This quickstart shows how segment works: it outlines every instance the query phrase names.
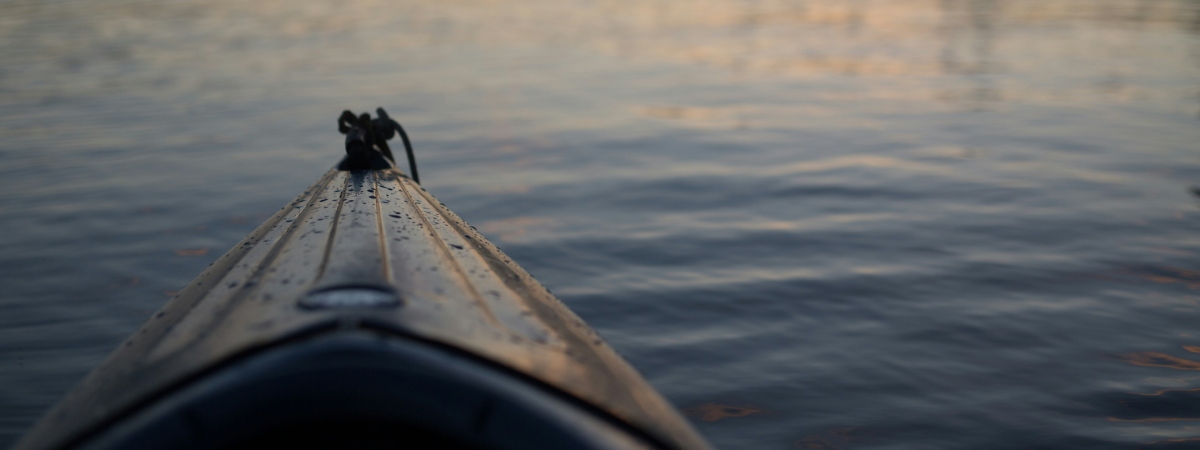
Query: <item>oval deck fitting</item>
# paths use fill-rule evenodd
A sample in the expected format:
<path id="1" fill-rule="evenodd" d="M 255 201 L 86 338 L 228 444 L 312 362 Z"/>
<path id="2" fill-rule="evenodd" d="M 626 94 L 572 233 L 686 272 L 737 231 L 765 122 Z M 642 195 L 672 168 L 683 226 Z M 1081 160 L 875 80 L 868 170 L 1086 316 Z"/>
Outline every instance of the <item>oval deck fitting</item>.
<path id="1" fill-rule="evenodd" d="M 389 308 L 401 305 L 401 301 L 393 292 L 373 287 L 350 286 L 346 287 L 333 288 L 312 292 L 297 302 L 299 306 L 306 309 L 372 308 Z"/>

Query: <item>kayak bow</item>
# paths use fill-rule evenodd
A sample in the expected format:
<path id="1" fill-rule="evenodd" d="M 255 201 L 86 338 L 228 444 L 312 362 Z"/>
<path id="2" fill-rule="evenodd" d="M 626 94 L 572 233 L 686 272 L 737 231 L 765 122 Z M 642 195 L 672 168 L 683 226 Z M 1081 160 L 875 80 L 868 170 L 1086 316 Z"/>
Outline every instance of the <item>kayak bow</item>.
<path id="1" fill-rule="evenodd" d="M 67 449 L 325 447 L 519 449 L 554 448 L 619 449 L 705 449 L 709 446 L 675 410 L 589 327 L 499 249 L 394 166 L 360 128 L 349 123 L 346 159 L 226 253 L 161 309 L 59 403 L 16 445 L 18 450 Z"/>

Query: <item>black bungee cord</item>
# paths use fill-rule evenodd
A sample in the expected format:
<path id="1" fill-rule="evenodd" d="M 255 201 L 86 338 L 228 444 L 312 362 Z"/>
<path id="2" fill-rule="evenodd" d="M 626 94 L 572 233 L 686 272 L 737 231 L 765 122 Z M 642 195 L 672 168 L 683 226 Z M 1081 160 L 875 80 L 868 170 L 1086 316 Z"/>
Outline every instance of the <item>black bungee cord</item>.
<path id="1" fill-rule="evenodd" d="M 373 149 L 387 159 L 391 164 L 395 165 L 395 159 L 386 141 L 392 138 L 398 132 L 404 144 L 413 181 L 420 184 L 413 148 L 405 130 L 398 122 L 390 118 L 384 109 L 381 107 L 376 110 L 378 117 L 373 120 L 367 112 L 356 117 L 350 110 L 344 110 L 338 120 L 338 131 L 347 135 L 346 142 L 347 158 L 338 167 L 342 169 L 354 169 L 379 168 L 370 161 L 372 156 L 369 151 Z"/>

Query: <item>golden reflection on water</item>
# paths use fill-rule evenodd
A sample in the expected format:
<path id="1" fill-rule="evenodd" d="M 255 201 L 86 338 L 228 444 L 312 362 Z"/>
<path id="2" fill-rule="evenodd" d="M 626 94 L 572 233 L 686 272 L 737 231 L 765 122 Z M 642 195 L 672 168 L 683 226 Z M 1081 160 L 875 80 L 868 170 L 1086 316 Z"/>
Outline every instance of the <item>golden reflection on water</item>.
<path id="1" fill-rule="evenodd" d="M 1181 438 L 1160 440 L 1147 442 L 1142 445 L 1152 445 L 1171 444 L 1175 444 L 1193 442 L 1200 442 L 1200 437 L 1195 438 Z"/>
<path id="2" fill-rule="evenodd" d="M 709 422 L 713 422 L 729 418 L 745 417 L 755 414 L 767 412 L 765 410 L 750 406 L 738 406 L 724 405 L 710 402 L 697 406 L 681 410 L 686 416 L 696 418 L 702 421 Z"/>
<path id="3" fill-rule="evenodd" d="M 535 229 L 547 230 L 555 228 L 555 221 L 549 218 L 531 217 L 522 216 L 501 220 L 482 222 L 478 227 L 480 231 L 490 236 L 494 236 L 502 242 L 514 242 L 523 240 L 531 229 Z"/>
<path id="4" fill-rule="evenodd" d="M 1161 352 L 1151 351 L 1132 353 L 1118 356 L 1118 359 L 1133 365 L 1147 367 L 1157 367 L 1181 370 L 1200 370 L 1200 361 L 1196 361 L 1182 358 Z"/>
<path id="5" fill-rule="evenodd" d="M 683 121 L 688 125 L 702 128 L 728 130 L 726 129 L 742 130 L 751 128 L 750 123 L 744 118 L 746 111 L 739 111 L 735 109 L 747 110 L 747 108 L 723 108 L 676 106 L 660 106 L 646 106 L 637 108 L 638 114 L 648 118 L 664 120 Z"/>
<path id="6" fill-rule="evenodd" d="M 1194 27 L 1199 18 L 1185 16 L 1178 2 L 1006 1 L 895 1 L 879 0 L 795 2 L 772 0 L 751 3 L 711 0 L 689 2 L 609 0 L 583 5 L 544 0 L 525 1 L 518 6 L 487 0 L 406 4 L 403 14 L 378 14 L 397 7 L 391 2 L 360 0 L 356 1 L 245 2 L 219 1 L 204 5 L 168 4 L 113 5 L 104 12 L 115 20 L 102 22 L 105 36 L 129 35 L 130 18 L 162 20 L 187 19 L 179 36 L 163 36 L 168 42 L 187 39 L 196 52 L 155 52 L 164 64 L 200 64 L 209 72 L 230 67 L 221 60 L 252 61 L 258 72 L 274 75 L 294 70 L 344 71 L 347 62 L 368 56 L 463 45 L 490 47 L 553 44 L 557 46 L 637 60 L 714 66 L 741 76 L 769 75 L 796 78 L 830 75 L 881 77 L 894 80 L 862 90 L 816 93 L 822 95 L 934 99 L 983 108 L 1018 97 L 1045 100 L 1162 96 L 1166 91 L 1141 89 L 1133 77 L 1192 70 L 1186 41 L 1167 45 L 1138 39 L 1149 31 Z M 276 40 L 330 42 L 351 39 L 344 55 L 322 55 L 343 60 L 315 61 L 306 58 L 302 46 L 284 48 L 260 41 L 263 34 Z M 1173 62 L 1152 67 L 1129 66 L 1116 57 L 1094 66 L 1079 65 L 1080 59 L 1106 54 L 1117 57 L 1140 52 L 1180 55 Z M 938 89 L 933 95 L 922 85 L 904 80 L 936 75 L 967 76 L 968 85 Z M 1038 86 L 1036 81 L 1074 73 L 1078 83 Z M 1066 43 L 1048 46 L 1043 41 L 1069 35 L 1090 49 L 1076 48 Z M 260 58 L 227 58 L 230 49 L 247 53 L 270 50 Z M 985 80 L 980 74 L 1025 75 L 1013 81 Z M 1064 25 L 1084 20 L 1113 25 L 1070 28 Z M 366 40 L 354 38 L 358 32 L 372 37 Z M 51 52 L 73 51 L 67 46 Z"/>
<path id="7" fill-rule="evenodd" d="M 1113 417 L 1109 417 L 1105 419 L 1110 422 L 1137 423 L 1148 423 L 1171 422 L 1177 422 L 1200 421 L 1200 418 L 1189 418 L 1167 417 L 1159 417 L 1139 419 L 1124 419 Z"/>
<path id="8" fill-rule="evenodd" d="M 810 161 L 803 161 L 781 165 L 768 169 L 768 173 L 779 176 L 828 171 L 849 168 L 864 168 L 887 169 L 916 174 L 939 175 L 950 177 L 961 175 L 961 171 L 946 165 L 917 162 L 905 159 L 872 155 L 850 155 Z"/>
<path id="9" fill-rule="evenodd" d="M 1200 388 L 1189 388 L 1179 387 L 1158 390 L 1150 393 L 1131 392 L 1127 394 L 1143 397 L 1166 397 L 1161 399 L 1129 401 L 1118 401 L 1121 407 L 1137 415 L 1157 415 L 1154 411 L 1175 411 L 1165 414 L 1176 415 L 1177 417 L 1151 417 L 1129 418 L 1109 416 L 1105 419 L 1109 422 L 1130 423 L 1163 423 L 1200 421 L 1200 417 L 1178 417 L 1188 413 L 1178 411 L 1178 407 L 1171 407 L 1183 398 L 1190 398 L 1200 393 Z M 1134 365 L 1145 367 L 1166 368 L 1178 370 L 1200 370 L 1200 362 L 1160 352 L 1147 351 L 1121 355 L 1117 358 Z M 1157 378 L 1145 380 L 1154 384 L 1169 384 L 1180 386 L 1190 385 L 1197 377 L 1178 379 L 1161 379 Z M 1179 438 L 1156 441 L 1148 444 L 1175 442 L 1188 442 L 1193 438 Z M 1173 434 L 1193 434 L 1192 426 L 1169 431 Z M 1200 354 L 1200 346 L 1183 346 L 1186 351 Z"/>
<path id="10" fill-rule="evenodd" d="M 1181 284 L 1192 290 L 1200 289 L 1200 272 L 1186 269 L 1170 267 L 1166 267 L 1163 269 L 1171 273 L 1171 275 L 1158 275 L 1144 274 L 1142 278 L 1156 283 L 1171 284 Z"/>
<path id="11" fill-rule="evenodd" d="M 1163 395 L 1167 393 L 1176 392 L 1200 392 L 1200 387 L 1195 389 L 1165 389 L 1156 391 L 1152 393 L 1145 393 L 1131 392 L 1131 394 L 1145 396 L 1159 396 Z"/>
<path id="12" fill-rule="evenodd" d="M 708 119 L 720 115 L 719 111 L 713 108 L 686 107 L 670 106 L 649 106 L 641 109 L 641 113 L 649 117 L 667 119 Z"/>
<path id="13" fill-rule="evenodd" d="M 1200 271 L 1177 267 L 1160 265 L 1151 267 L 1127 268 L 1097 273 L 1083 274 L 1080 278 L 1085 278 L 1118 282 L 1136 283 L 1149 282 L 1159 284 L 1178 285 L 1189 290 L 1200 290 Z M 1184 256 L 1192 256 L 1192 252 L 1175 251 L 1170 249 L 1156 248 L 1150 250 L 1159 253 Z M 1192 349 L 1199 348 L 1189 346 L 1184 349 L 1199 353 Z"/>
<path id="14" fill-rule="evenodd" d="M 869 431 L 853 427 L 836 427 L 821 433 L 808 435 L 794 442 L 792 447 L 806 449 L 826 449 L 841 450 L 850 448 L 851 444 L 859 444 L 866 443 L 872 435 Z"/>

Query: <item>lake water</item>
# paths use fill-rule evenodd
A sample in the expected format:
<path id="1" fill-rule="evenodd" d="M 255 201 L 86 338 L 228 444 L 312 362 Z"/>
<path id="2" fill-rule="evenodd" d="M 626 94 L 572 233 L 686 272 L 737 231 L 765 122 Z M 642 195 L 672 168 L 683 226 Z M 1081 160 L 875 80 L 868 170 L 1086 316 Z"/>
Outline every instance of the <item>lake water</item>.
<path id="1" fill-rule="evenodd" d="M 0 448 L 12 444 L 42 413 L 185 283 L 338 160 L 343 145 L 334 123 L 341 110 L 387 107 L 413 137 L 424 186 L 541 280 L 614 345 L 720 449 L 1168 448 L 1200 445 L 1200 1 L 951 0 L 687 1 L 672 0 L 376 2 L 186 0 L 162 2 L 12 0 L 0 4 L 0 371 Z"/>

